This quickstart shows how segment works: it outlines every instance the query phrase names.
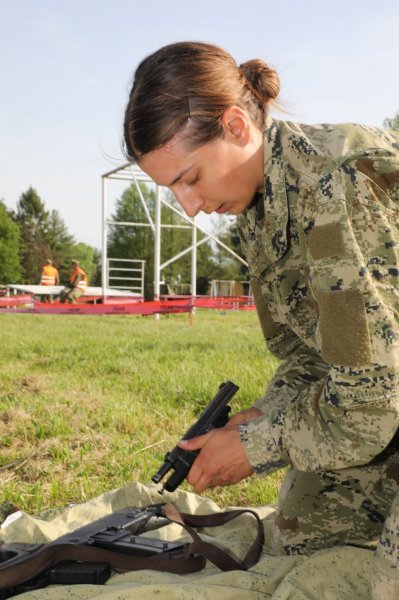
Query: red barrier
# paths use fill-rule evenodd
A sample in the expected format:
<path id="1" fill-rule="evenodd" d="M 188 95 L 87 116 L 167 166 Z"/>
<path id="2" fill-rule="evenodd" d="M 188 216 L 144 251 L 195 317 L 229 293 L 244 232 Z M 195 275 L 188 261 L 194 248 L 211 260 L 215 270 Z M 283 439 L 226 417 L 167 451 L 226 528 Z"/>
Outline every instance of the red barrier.
<path id="1" fill-rule="evenodd" d="M 0 308 L 15 307 L 28 304 L 33 304 L 33 296 L 28 294 L 24 294 L 26 295 L 22 295 L 4 296 L 0 297 Z"/>
<path id="2" fill-rule="evenodd" d="M 35 302 L 34 307 L 21 309 L 13 312 L 37 314 L 73 314 L 90 315 L 113 314 L 132 314 L 145 315 L 162 314 L 190 312 L 193 307 L 191 301 L 183 300 L 170 302 L 157 301 L 127 304 L 114 304 L 110 303 L 104 304 L 65 304 L 57 302 L 50 304 Z M 11 312 L 6 309 L 7 312 Z"/>
<path id="3" fill-rule="evenodd" d="M 224 310 L 251 310 L 256 309 L 252 298 L 248 296 L 224 296 L 222 297 L 197 297 L 194 302 L 194 305 L 199 308 L 210 308 Z"/>
<path id="4" fill-rule="evenodd" d="M 255 306 L 249 297 L 244 296 L 226 297 L 198 297 L 194 299 L 190 296 L 186 296 L 178 298 L 169 296 L 168 299 L 156 301 L 137 302 L 137 300 L 130 300 L 123 302 L 121 298 L 109 300 L 105 303 L 91 304 L 86 303 L 66 304 L 58 302 L 50 303 L 43 303 L 39 301 L 35 301 L 32 307 L 27 307 L 13 308 L 3 308 L 1 312 L 40 314 L 73 314 L 90 315 L 113 314 L 132 314 L 145 315 L 164 314 L 183 313 L 192 312 L 193 308 L 202 308 L 224 310 L 253 310 Z M 32 298 L 28 297 L 32 303 Z"/>

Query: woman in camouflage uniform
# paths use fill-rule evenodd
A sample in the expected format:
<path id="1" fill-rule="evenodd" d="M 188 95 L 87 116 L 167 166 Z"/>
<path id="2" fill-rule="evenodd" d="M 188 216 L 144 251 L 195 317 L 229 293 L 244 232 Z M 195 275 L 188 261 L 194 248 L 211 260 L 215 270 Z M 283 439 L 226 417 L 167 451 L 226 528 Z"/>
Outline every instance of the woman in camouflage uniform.
<path id="1" fill-rule="evenodd" d="M 194 217 L 199 211 L 236 214 L 243 249 L 248 262 L 259 317 L 268 347 L 282 362 L 264 395 L 249 409 L 233 416 L 226 427 L 184 443 L 187 449 L 202 449 L 187 478 L 198 494 L 208 487 L 233 484 L 254 472 L 263 476 L 285 465 L 290 467 L 282 486 L 276 513 L 273 546 L 278 554 L 308 553 L 337 544 L 369 544 L 378 540 L 388 515 L 386 534 L 380 545 L 377 596 L 385 576 L 398 559 L 399 507 L 396 514 L 389 512 L 399 489 L 399 323 L 399 136 L 392 132 L 354 124 L 309 126 L 273 119 L 267 114 L 279 95 L 279 75 L 261 60 L 252 60 L 238 66 L 228 52 L 211 45 L 188 42 L 166 46 L 144 60 L 137 69 L 125 116 L 125 153 L 158 183 L 169 187 L 187 214 Z"/>

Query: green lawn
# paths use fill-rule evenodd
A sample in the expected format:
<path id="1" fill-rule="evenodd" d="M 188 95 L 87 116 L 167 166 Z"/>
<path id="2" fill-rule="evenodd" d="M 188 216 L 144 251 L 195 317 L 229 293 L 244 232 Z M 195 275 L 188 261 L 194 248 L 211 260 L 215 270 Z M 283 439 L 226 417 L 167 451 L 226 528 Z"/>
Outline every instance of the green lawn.
<path id="1" fill-rule="evenodd" d="M 156 320 L 152 317 L 126 316 L 85 316 L 0 314 L 0 501 L 9 500 L 24 510 L 35 514 L 49 508 L 84 500 L 133 481 L 148 483 L 163 460 L 164 453 L 172 448 L 216 392 L 220 383 L 230 378 L 241 388 L 232 401 L 234 411 L 247 407 L 262 393 L 276 366 L 276 361 L 267 353 L 255 312 L 221 314 L 217 311 L 198 310 L 191 326 L 186 315 L 173 315 Z M 274 502 L 281 474 L 264 478 L 251 478 L 235 486 L 222 488 L 205 494 L 222 505 L 254 505 Z"/>

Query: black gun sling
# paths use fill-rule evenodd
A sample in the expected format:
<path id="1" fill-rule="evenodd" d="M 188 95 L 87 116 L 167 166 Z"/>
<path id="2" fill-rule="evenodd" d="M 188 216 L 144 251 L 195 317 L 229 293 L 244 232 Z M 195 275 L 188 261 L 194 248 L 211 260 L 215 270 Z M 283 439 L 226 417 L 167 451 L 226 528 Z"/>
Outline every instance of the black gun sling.
<path id="1" fill-rule="evenodd" d="M 164 516 L 171 521 L 181 525 L 190 535 L 193 541 L 187 544 L 183 558 L 169 558 L 161 555 L 148 557 L 132 556 L 88 545 L 68 543 L 51 543 L 45 545 L 25 560 L 15 565 L 0 567 L 0 590 L 7 589 L 33 579 L 51 567 L 59 563 L 67 561 L 106 563 L 115 571 L 122 572 L 145 569 L 164 571 L 179 574 L 184 574 L 196 572 L 204 568 L 207 559 L 223 571 L 238 570 L 246 570 L 252 566 L 258 561 L 264 541 L 264 533 L 262 523 L 256 512 L 246 509 L 241 509 L 204 515 L 192 515 L 185 513 L 180 513 L 172 504 L 164 504 L 163 509 Z M 257 524 L 257 536 L 242 561 L 238 561 L 219 548 L 207 542 L 203 541 L 192 527 L 207 527 L 220 526 L 245 513 L 250 513 L 255 517 Z"/>

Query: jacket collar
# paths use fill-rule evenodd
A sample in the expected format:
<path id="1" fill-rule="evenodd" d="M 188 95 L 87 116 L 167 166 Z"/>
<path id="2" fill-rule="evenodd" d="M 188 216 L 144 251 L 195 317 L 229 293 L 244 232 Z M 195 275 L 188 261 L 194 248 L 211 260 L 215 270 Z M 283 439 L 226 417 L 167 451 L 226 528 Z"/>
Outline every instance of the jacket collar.
<path id="1" fill-rule="evenodd" d="M 280 126 L 278 121 L 268 117 L 266 121 L 264 132 L 264 179 L 263 208 L 260 204 L 262 200 L 253 203 L 242 215 L 247 223 L 251 224 L 251 229 L 255 229 L 255 223 L 261 232 L 262 242 L 265 251 L 271 262 L 275 262 L 283 256 L 287 249 L 288 207 L 285 179 L 285 170 Z"/>

